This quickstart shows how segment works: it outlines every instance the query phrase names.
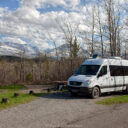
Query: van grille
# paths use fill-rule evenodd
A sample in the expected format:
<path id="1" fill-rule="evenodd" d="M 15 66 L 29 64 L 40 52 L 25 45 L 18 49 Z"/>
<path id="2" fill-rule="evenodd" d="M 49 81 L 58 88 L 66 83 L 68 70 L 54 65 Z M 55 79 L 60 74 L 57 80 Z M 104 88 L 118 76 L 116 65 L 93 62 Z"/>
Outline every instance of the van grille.
<path id="1" fill-rule="evenodd" d="M 79 86 L 83 83 L 82 82 L 70 81 L 70 83 L 69 81 L 70 85 L 74 85 Z"/>

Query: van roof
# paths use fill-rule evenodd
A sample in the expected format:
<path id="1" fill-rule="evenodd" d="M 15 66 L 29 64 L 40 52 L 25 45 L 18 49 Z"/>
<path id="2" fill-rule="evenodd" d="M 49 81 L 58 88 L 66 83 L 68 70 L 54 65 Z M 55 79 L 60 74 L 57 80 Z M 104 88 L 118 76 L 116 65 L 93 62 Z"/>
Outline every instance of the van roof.
<path id="1" fill-rule="evenodd" d="M 83 63 L 82 65 L 100 65 L 104 64 L 115 65 L 124 65 L 128 66 L 128 60 L 118 59 L 113 59 L 101 58 L 98 58 L 94 59 L 88 59 L 84 62 Z"/>
<path id="2" fill-rule="evenodd" d="M 102 58 L 98 59 L 88 59 L 82 64 L 85 65 L 100 65 L 104 63 L 105 59 L 100 59 Z"/>

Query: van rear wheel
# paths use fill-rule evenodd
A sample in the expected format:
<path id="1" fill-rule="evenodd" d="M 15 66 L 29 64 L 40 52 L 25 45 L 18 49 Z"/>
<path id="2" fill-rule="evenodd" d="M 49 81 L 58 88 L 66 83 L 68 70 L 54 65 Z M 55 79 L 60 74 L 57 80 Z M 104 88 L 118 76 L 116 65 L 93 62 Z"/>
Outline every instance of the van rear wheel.
<path id="1" fill-rule="evenodd" d="M 126 86 L 126 88 L 125 93 L 128 94 L 128 86 Z"/>
<path id="2" fill-rule="evenodd" d="M 98 87 L 94 87 L 92 90 L 91 97 L 94 99 L 98 98 L 100 95 L 100 89 Z"/>

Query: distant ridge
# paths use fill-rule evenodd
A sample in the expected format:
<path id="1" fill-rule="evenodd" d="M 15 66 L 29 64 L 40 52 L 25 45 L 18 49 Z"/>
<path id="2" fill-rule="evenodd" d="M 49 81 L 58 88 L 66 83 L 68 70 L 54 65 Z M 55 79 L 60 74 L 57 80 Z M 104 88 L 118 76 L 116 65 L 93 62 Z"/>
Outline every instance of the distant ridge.
<path id="1" fill-rule="evenodd" d="M 21 57 L 15 56 L 0 56 L 0 61 L 7 60 L 5 61 L 12 62 L 20 62 L 21 61 Z M 38 61 L 44 62 L 45 58 L 44 60 L 44 56 L 40 58 L 39 57 L 29 58 L 24 58 L 25 61 L 29 61 L 40 62 Z M 52 60 L 54 60 L 54 58 L 48 57 L 47 58 L 47 59 Z"/>

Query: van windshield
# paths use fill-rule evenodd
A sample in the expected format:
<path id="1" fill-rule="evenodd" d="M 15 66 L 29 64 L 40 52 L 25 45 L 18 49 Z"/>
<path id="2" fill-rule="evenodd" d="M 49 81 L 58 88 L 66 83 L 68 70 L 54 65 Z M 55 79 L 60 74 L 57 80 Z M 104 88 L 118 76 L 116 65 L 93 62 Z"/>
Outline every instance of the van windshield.
<path id="1" fill-rule="evenodd" d="M 100 65 L 81 65 L 77 71 L 74 73 L 77 75 L 96 75 L 100 67 Z"/>

